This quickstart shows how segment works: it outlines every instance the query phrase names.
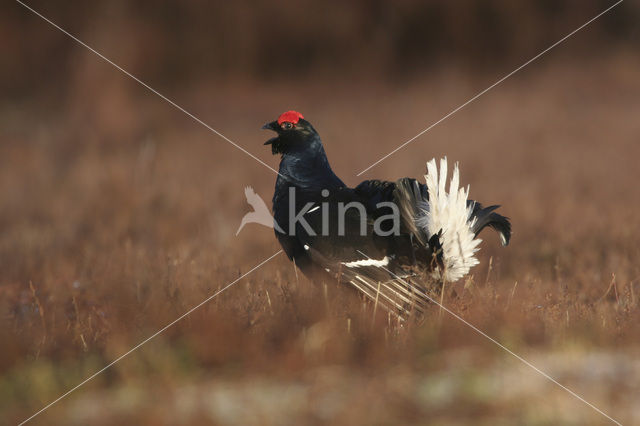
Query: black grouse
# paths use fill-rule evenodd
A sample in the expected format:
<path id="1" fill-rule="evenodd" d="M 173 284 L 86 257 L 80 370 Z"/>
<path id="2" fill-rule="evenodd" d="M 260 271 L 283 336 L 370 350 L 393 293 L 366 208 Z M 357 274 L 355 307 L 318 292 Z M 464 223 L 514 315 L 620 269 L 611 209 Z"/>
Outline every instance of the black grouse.
<path id="1" fill-rule="evenodd" d="M 271 145 L 272 153 L 282 155 L 273 198 L 273 208 L 276 236 L 287 255 L 305 275 L 314 280 L 338 280 L 354 287 L 389 310 L 401 316 L 413 311 L 423 312 L 429 302 L 428 294 L 434 289 L 433 284 L 457 280 L 467 274 L 478 261 L 474 255 L 479 249 L 477 235 L 487 226 L 498 231 L 503 245 L 509 244 L 511 229 L 509 219 L 494 212 L 499 206 L 484 207 L 479 203 L 468 199 L 468 189 L 460 188 L 457 163 L 454 168 L 448 191 L 445 187 L 448 173 L 446 157 L 441 160 L 439 171 L 435 159 L 427 163 L 426 184 L 411 178 L 403 178 L 396 181 L 365 180 L 354 188 L 347 187 L 331 169 L 319 135 L 309 121 L 296 111 L 284 112 L 276 121 L 265 124 L 263 128 L 275 131 L 278 135 L 264 143 Z"/>

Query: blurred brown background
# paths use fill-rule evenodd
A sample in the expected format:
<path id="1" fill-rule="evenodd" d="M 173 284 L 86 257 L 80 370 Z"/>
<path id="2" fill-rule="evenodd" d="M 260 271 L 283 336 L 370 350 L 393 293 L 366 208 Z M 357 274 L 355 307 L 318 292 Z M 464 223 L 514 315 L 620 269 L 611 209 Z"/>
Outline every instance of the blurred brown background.
<path id="1" fill-rule="evenodd" d="M 182 87 L 195 81 L 245 80 L 294 82 L 306 78 L 357 81 L 363 78 L 375 78 L 393 84 L 402 84 L 438 67 L 454 65 L 462 73 L 476 74 L 480 71 L 503 71 L 523 62 L 614 3 L 602 0 L 546 1 L 426 1 L 404 0 L 397 2 L 371 1 L 335 2 L 257 0 L 252 2 L 210 2 L 202 1 L 168 2 L 138 1 L 27 3 L 132 72 L 162 88 Z M 3 5 L 2 29 L 6 51 L 2 73 L 3 92 L 17 100 L 30 93 L 57 91 L 55 95 L 64 95 L 76 62 L 88 54 L 17 4 Z M 590 26 L 563 56 L 593 58 L 596 53 L 617 48 L 637 46 L 640 36 L 637 25 L 640 9 L 637 3 L 628 0 Z"/>
<path id="2" fill-rule="evenodd" d="M 639 423 L 640 239 L 638 170 L 640 123 L 640 6 L 628 0 L 359 178 L 355 174 L 614 3 L 602 1 L 303 2 L 240 2 L 33 2 L 29 5 L 275 168 L 279 162 L 262 144 L 269 136 L 259 127 L 287 109 L 298 109 L 318 128 L 336 173 L 352 186 L 366 178 L 420 177 L 427 160 L 445 155 L 460 163 L 463 183 L 471 184 L 471 197 L 500 205 L 514 223 L 513 245 L 503 250 L 494 235 L 485 234 L 478 266 L 470 277 L 445 291 L 444 304 L 624 424 Z M 243 191 L 248 184 L 269 201 L 276 175 L 16 3 L 0 5 L 0 311 L 0 422 L 18 423 L 279 249 L 271 230 L 252 224 L 235 236 L 241 218 L 248 210 Z M 351 300 L 333 283 L 319 289 L 295 272 L 283 254 L 35 419 L 33 423 L 252 424 L 602 424 L 606 419 L 437 308 L 420 324 L 400 328 L 366 303 Z"/>

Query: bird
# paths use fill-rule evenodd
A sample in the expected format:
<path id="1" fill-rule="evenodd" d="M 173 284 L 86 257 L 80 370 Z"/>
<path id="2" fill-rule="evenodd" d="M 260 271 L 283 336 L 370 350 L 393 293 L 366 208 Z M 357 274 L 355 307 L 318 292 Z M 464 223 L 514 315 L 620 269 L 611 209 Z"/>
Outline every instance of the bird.
<path id="1" fill-rule="evenodd" d="M 434 159 L 427 161 L 425 183 L 406 177 L 394 181 L 366 180 L 354 187 L 348 187 L 332 170 L 319 135 L 311 123 L 299 112 L 291 110 L 283 113 L 276 120 L 266 123 L 262 128 L 277 133 L 263 144 L 271 146 L 272 154 L 281 156 L 272 203 L 276 237 L 287 256 L 304 275 L 315 282 L 337 281 L 353 288 L 400 318 L 424 313 L 433 301 L 432 295 L 447 282 L 454 282 L 465 276 L 479 261 L 475 255 L 481 241 L 477 236 L 485 227 L 496 230 L 503 246 L 508 245 L 512 236 L 510 219 L 495 212 L 499 205 L 485 206 L 469 198 L 469 187 L 460 187 L 460 170 L 456 162 L 447 189 L 448 163 L 445 156 L 439 163 Z"/>

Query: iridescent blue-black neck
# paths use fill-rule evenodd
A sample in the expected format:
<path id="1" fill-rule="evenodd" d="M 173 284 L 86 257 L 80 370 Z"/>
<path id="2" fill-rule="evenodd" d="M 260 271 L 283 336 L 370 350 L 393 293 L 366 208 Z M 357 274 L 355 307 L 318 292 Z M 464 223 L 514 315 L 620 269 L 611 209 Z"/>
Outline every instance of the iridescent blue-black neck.
<path id="1" fill-rule="evenodd" d="M 312 131 L 280 135 L 277 147 L 282 156 L 279 168 L 279 174 L 276 181 L 273 199 L 273 208 L 274 218 L 278 224 L 288 224 L 290 217 L 302 209 L 307 202 L 319 200 L 323 190 L 333 191 L 340 188 L 344 188 L 345 184 L 337 177 L 331 168 L 319 136 L 309 124 L 307 128 Z M 291 189 L 293 187 L 295 200 L 291 198 Z"/>

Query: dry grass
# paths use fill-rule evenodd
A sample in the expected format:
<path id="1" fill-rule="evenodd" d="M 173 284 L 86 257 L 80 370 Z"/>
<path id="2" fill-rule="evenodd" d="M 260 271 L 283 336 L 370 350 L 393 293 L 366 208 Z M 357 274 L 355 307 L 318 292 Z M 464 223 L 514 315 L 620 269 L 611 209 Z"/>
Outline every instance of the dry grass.
<path id="1" fill-rule="evenodd" d="M 247 209 L 242 189 L 249 184 L 268 200 L 275 177 L 271 172 L 94 59 L 87 56 L 60 106 L 48 101 L 3 109 L 0 154 L 0 303 L 4 325 L 0 329 L 0 417 L 9 422 L 20 421 L 280 248 L 269 229 L 249 225 L 235 238 L 236 228 Z M 461 163 L 462 178 L 476 199 L 500 203 L 514 224 L 513 244 L 507 249 L 500 248 L 494 235 L 486 234 L 480 261 L 469 280 L 448 287 L 444 304 L 623 423 L 639 423 L 640 245 L 640 192 L 638 188 L 640 65 L 635 57 L 614 55 L 597 63 L 560 64 L 549 61 L 532 66 L 365 175 L 386 178 L 422 175 L 425 161 L 445 154 Z M 317 288 L 295 272 L 283 254 L 34 420 L 34 424 L 195 423 L 321 424 L 471 423 L 492 424 L 600 424 L 607 420 L 448 315 L 432 310 L 422 324 L 397 329 L 380 309 L 351 298 L 333 284 Z M 491 76 L 471 80 L 444 71 L 397 88 L 367 82 L 313 83 L 274 87 L 240 84 L 223 87 L 202 81 L 197 90 L 167 94 L 275 167 L 278 163 L 261 144 L 268 136 L 257 129 L 285 108 L 299 108 L 319 128 L 336 172 L 352 185 L 360 181 L 354 174 L 494 80 Z"/>

